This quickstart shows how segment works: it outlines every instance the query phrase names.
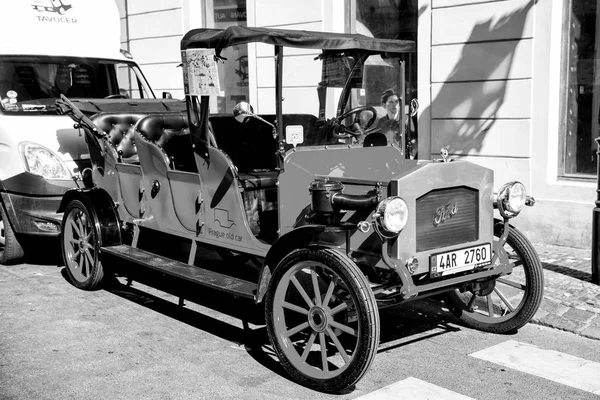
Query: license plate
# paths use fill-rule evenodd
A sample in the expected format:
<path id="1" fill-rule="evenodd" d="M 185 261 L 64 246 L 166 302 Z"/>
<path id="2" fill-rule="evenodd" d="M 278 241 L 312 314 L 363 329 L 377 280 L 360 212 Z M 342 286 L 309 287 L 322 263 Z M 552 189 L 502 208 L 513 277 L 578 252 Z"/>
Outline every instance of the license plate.
<path id="1" fill-rule="evenodd" d="M 490 243 L 471 247 L 449 252 L 431 255 L 430 262 L 430 275 L 433 277 L 444 276 L 485 266 L 491 264 L 492 255 Z"/>

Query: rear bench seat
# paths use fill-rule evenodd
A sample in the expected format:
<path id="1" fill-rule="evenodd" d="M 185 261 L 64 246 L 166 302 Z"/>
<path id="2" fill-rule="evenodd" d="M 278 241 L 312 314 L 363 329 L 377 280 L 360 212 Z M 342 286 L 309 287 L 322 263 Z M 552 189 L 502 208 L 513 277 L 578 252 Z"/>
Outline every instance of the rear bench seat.
<path id="1" fill-rule="evenodd" d="M 120 157 L 122 162 L 127 163 L 138 163 L 138 157 L 137 150 L 134 138 L 134 129 L 137 122 L 147 114 L 129 113 L 100 113 L 95 115 L 91 118 L 92 122 L 96 125 L 109 136 L 109 142 L 113 145 Z"/>
<path id="2" fill-rule="evenodd" d="M 191 143 L 187 115 L 179 113 L 173 113 L 171 114 L 157 114 L 149 115 L 140 120 L 135 128 L 135 136 L 140 153 L 145 152 L 140 156 L 149 157 L 147 163 L 151 164 L 151 158 L 155 159 L 157 158 L 164 162 L 164 171 L 169 170 L 177 170 L 189 172 L 197 172 L 196 166 Z"/>

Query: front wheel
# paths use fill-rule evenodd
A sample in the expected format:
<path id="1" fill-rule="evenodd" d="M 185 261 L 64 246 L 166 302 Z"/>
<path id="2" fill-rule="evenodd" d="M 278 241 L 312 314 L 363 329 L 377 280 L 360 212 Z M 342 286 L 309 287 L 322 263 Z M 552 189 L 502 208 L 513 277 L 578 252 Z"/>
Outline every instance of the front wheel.
<path id="1" fill-rule="evenodd" d="M 539 258 L 534 248 L 524 234 L 511 225 L 506 241 L 503 246 L 498 239 L 502 234 L 505 225 L 499 220 L 495 225 L 494 258 L 501 262 L 508 262 L 513 265 L 512 273 L 488 281 L 470 285 L 467 289 L 462 292 L 458 290 L 448 293 L 447 302 L 451 310 L 466 326 L 483 331 L 495 333 L 506 333 L 515 331 L 529 322 L 537 311 L 542 301 L 544 281 L 543 276 L 543 269 Z"/>
<path id="2" fill-rule="evenodd" d="M 90 210 L 80 200 L 74 200 L 69 203 L 63 216 L 61 237 L 63 258 L 70 281 L 77 287 L 84 290 L 94 290 L 98 288 L 103 280 L 104 274 L 103 268 L 99 258 L 100 241 L 99 224 Z"/>
<path id="3" fill-rule="evenodd" d="M 291 253 L 281 261 L 274 271 L 266 298 L 265 311 L 268 333 L 276 353 L 285 369 L 295 381 L 316 390 L 327 392 L 339 392 L 355 384 L 364 376 L 374 359 L 379 341 L 379 316 L 375 299 L 365 276 L 352 260 L 342 253 L 333 249 L 302 249 Z"/>

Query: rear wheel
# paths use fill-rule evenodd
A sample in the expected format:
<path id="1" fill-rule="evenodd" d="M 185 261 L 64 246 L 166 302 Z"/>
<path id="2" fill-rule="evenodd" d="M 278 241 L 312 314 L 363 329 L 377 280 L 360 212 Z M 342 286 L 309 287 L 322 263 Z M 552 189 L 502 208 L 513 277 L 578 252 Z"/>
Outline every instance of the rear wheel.
<path id="1" fill-rule="evenodd" d="M 103 268 L 99 258 L 100 241 L 99 224 L 92 212 L 79 200 L 73 200 L 67 207 L 63 217 L 61 235 L 63 258 L 70 281 L 77 287 L 84 290 L 92 290 L 97 289 L 100 285 L 104 276 Z"/>
<path id="2" fill-rule="evenodd" d="M 529 322 L 538 310 L 543 297 L 543 269 L 537 253 L 527 238 L 516 227 L 511 226 L 505 243 L 502 246 L 498 239 L 502 234 L 504 223 L 498 222 L 495 227 L 494 258 L 501 262 L 507 262 L 513 265 L 512 273 L 488 281 L 470 285 L 467 289 L 461 292 L 457 290 L 448 294 L 448 304 L 451 310 L 466 326 L 480 330 L 495 333 L 505 333 L 515 331 Z"/>
<path id="3" fill-rule="evenodd" d="M 285 369 L 295 381 L 319 391 L 330 392 L 339 392 L 355 384 L 364 376 L 374 359 L 379 341 L 379 316 L 375 299 L 365 275 L 347 256 L 333 249 L 304 249 L 293 252 L 281 261 L 274 271 L 266 298 L 265 309 L 268 333 L 276 353 Z"/>
<path id="4" fill-rule="evenodd" d="M 17 238 L 5 211 L 2 203 L 0 201 L 0 264 L 5 265 L 17 264 L 23 261 L 24 257 L 24 251 Z"/>

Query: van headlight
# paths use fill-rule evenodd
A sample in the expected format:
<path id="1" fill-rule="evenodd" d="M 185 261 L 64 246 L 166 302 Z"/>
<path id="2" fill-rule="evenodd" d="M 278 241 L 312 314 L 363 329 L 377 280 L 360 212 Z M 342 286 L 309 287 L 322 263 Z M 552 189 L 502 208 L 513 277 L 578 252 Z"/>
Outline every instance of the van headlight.
<path id="1" fill-rule="evenodd" d="M 406 225 L 408 218 L 408 207 L 406 202 L 402 198 L 395 196 L 387 198 L 380 202 L 374 215 L 377 222 L 376 225 L 377 231 L 384 237 L 389 238 L 398 234 Z"/>
<path id="2" fill-rule="evenodd" d="M 510 218 L 514 217 L 519 214 L 526 204 L 527 196 L 525 187 L 521 182 L 515 181 L 504 184 L 500 189 L 497 196 L 496 205 L 500 213 L 503 217 Z"/>
<path id="3" fill-rule="evenodd" d="M 21 142 L 19 145 L 19 151 L 21 155 L 25 169 L 30 173 L 42 176 L 46 179 L 72 179 L 72 176 L 64 162 L 54 153 L 44 146 L 36 143 L 28 142 Z"/>

